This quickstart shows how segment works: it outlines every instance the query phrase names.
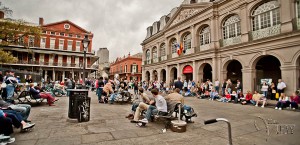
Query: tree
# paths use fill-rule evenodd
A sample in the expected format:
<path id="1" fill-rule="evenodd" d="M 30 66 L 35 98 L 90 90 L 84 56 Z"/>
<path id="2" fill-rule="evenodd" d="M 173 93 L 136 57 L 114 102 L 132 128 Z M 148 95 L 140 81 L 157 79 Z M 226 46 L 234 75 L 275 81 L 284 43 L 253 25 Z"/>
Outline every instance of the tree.
<path id="1" fill-rule="evenodd" d="M 12 46 L 10 45 L 15 45 L 24 46 L 24 48 L 27 48 L 29 53 L 32 52 L 30 49 L 28 49 L 30 45 L 28 44 L 33 43 L 34 46 L 35 40 L 39 40 L 41 32 L 41 27 L 24 21 L 25 20 L 16 20 L 8 18 L 6 19 L 0 19 L 0 57 L 0 63 L 11 63 L 17 61 L 17 58 L 13 58 L 13 57 L 10 52 L 3 51 L 1 48 L 7 47 L 7 48 Z M 9 16 L 13 12 L 10 9 L 2 5 L 1 1 L 0 4 L 0 11 Z"/>

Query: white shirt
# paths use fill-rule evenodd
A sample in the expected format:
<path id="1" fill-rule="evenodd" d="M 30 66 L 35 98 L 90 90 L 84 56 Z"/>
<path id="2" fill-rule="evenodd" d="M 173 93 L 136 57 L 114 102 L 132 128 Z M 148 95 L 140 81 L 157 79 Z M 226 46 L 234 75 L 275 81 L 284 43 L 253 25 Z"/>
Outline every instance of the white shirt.
<path id="1" fill-rule="evenodd" d="M 219 84 L 219 81 L 215 81 L 215 86 L 219 86 L 220 82 Z"/>
<path id="2" fill-rule="evenodd" d="M 281 90 L 285 88 L 286 88 L 286 84 L 283 82 L 281 82 L 277 84 L 277 89 Z"/>
<path id="3" fill-rule="evenodd" d="M 158 95 L 155 99 L 157 110 L 163 112 L 167 112 L 167 104 L 165 99 L 160 95 Z"/>

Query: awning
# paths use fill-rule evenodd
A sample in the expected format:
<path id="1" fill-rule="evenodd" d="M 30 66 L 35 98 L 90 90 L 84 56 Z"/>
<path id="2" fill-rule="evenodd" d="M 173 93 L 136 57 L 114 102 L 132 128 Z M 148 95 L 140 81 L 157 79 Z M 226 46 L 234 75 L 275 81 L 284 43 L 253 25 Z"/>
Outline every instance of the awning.
<path id="1" fill-rule="evenodd" d="M 193 69 L 192 66 L 186 66 L 185 68 L 184 66 L 183 73 L 184 74 L 186 74 L 193 73 Z"/>

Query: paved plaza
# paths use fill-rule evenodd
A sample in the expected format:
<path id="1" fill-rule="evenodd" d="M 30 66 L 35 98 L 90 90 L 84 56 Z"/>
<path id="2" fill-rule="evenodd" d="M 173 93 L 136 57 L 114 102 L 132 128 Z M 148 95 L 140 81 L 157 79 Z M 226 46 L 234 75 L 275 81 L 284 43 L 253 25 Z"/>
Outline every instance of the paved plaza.
<path id="1" fill-rule="evenodd" d="M 222 103 L 214 101 L 202 100 L 195 98 L 186 98 L 186 103 L 192 106 L 199 116 L 193 119 L 195 123 L 188 124 L 186 133 L 176 133 L 169 130 L 165 133 L 160 132 L 164 126 L 162 122 L 149 123 L 146 128 L 140 128 L 130 122 L 125 117 L 130 111 L 130 105 L 118 105 L 98 104 L 94 92 L 89 92 L 92 99 L 91 108 L 91 121 L 84 123 L 77 123 L 77 121 L 69 120 L 67 115 L 68 109 L 68 97 L 60 98 L 60 101 L 56 103 L 56 106 L 50 107 L 45 104 L 33 107 L 30 119 L 37 124 L 33 131 L 21 134 L 17 128 L 13 135 L 16 139 L 15 145 L 65 145 L 90 144 L 94 145 L 101 144 L 126 145 L 153 144 L 157 145 L 172 144 L 187 144 L 192 145 L 196 144 L 207 145 L 223 145 L 228 144 L 227 125 L 222 122 L 208 125 L 204 125 L 204 120 L 222 117 L 227 118 L 232 123 L 233 145 L 258 145 L 262 144 L 283 145 L 298 145 L 300 141 L 300 115 L 299 111 L 284 110 L 280 111 L 272 108 L 263 108 L 251 106 L 243 106 L 238 104 L 228 103 Z M 263 118 L 276 120 L 281 124 L 295 124 L 295 128 L 293 128 L 293 135 L 289 130 L 289 134 L 285 134 L 286 127 L 283 127 L 279 130 L 280 134 L 276 134 L 277 130 L 276 126 L 270 124 L 274 121 L 268 120 L 269 124 L 270 135 L 268 136 L 265 130 L 257 131 L 254 124 L 255 120 L 258 128 L 264 129 L 263 123 L 257 118 L 259 115 Z"/>

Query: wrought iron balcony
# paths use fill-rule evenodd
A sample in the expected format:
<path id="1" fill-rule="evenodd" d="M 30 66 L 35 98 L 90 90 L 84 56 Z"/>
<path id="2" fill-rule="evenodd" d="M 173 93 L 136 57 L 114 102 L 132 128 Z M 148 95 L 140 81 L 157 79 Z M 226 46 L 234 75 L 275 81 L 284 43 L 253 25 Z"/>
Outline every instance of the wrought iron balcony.
<path id="1" fill-rule="evenodd" d="M 267 37 L 272 36 L 279 34 L 280 34 L 281 30 L 281 26 L 280 24 L 278 25 L 274 25 L 276 26 L 269 27 L 262 29 L 254 31 L 252 31 L 252 39 L 255 40 Z"/>
<path id="2" fill-rule="evenodd" d="M 241 43 L 241 35 L 238 36 L 229 38 L 221 40 L 221 47 L 229 46 L 232 45 Z"/>

